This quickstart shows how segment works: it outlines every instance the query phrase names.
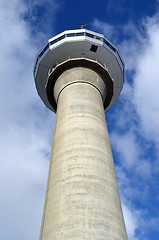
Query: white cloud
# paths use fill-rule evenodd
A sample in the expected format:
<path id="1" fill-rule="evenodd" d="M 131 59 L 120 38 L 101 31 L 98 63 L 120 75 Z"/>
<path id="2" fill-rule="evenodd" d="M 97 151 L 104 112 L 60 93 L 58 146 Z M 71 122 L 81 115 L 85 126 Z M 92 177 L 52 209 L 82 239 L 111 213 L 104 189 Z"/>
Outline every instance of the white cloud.
<path id="1" fill-rule="evenodd" d="M 136 107 L 137 112 L 141 119 L 142 123 L 142 127 L 147 138 L 154 141 L 158 146 L 159 140 L 159 99 L 158 95 L 159 81 L 159 69 L 158 65 L 159 61 L 159 27 L 158 14 L 152 18 L 147 20 L 145 26 L 147 34 L 147 41 L 144 45 L 142 52 L 138 57 L 137 61 L 136 72 L 134 80 L 134 103 Z"/>
<path id="2" fill-rule="evenodd" d="M 122 54 L 122 56 L 126 64 L 125 63 L 126 70 L 132 71 L 136 69 L 136 60 L 141 52 L 144 46 L 143 45 L 144 41 L 146 41 L 143 36 L 145 32 L 144 33 L 144 29 L 142 29 L 142 25 L 141 24 L 139 29 L 131 20 L 126 23 L 127 24 L 120 25 L 116 24 L 115 26 L 112 24 L 105 22 L 103 22 L 95 18 L 92 24 L 95 29 L 97 29 L 105 35 L 108 39 L 112 41 L 112 43 L 116 44 Z"/>
<path id="3" fill-rule="evenodd" d="M 136 237 L 136 233 L 135 232 L 139 225 L 139 221 L 140 215 L 139 211 L 137 211 L 134 209 L 128 208 L 126 205 L 122 204 L 122 206 L 125 222 L 128 235 L 128 239 L 131 240 L 140 240 L 138 239 L 140 238 Z"/>
<path id="4" fill-rule="evenodd" d="M 109 38 L 109 40 L 113 38 L 114 36 L 115 38 L 115 27 L 112 25 L 108 23 L 99 21 L 98 19 L 94 19 L 93 26 L 98 29 L 108 38 Z"/>
<path id="5" fill-rule="evenodd" d="M 118 43 L 119 49 L 125 61 L 126 67 L 126 85 L 117 103 L 114 107 L 114 114 L 110 111 L 112 123 L 111 134 L 110 136 L 113 149 L 117 153 L 118 157 L 117 162 L 118 166 L 116 167 L 120 192 L 123 203 L 123 207 L 129 238 L 133 240 L 140 239 L 146 239 L 147 233 L 153 229 L 157 230 L 158 219 L 149 207 L 146 208 L 147 200 L 151 198 L 151 194 L 156 194 L 151 191 L 151 185 L 158 180 L 155 179 L 155 175 L 159 170 L 159 160 L 158 156 L 159 150 L 159 96 L 158 92 L 159 86 L 159 10 L 154 16 L 145 18 L 136 26 L 130 21 L 125 25 L 116 27 L 121 30 L 116 33 L 126 37 L 124 41 L 120 39 L 120 36 L 116 36 L 115 28 L 111 27 L 111 36 L 113 36 Z M 99 29 L 106 33 L 104 26 L 107 27 L 107 23 L 105 24 L 96 19 L 97 24 L 93 26 Z M 138 202 L 141 209 L 139 209 L 134 203 Z M 123 172 L 126 171 L 127 175 Z"/>
<path id="6" fill-rule="evenodd" d="M 159 11 L 152 17 L 148 17 L 141 20 L 138 26 L 135 25 L 130 21 L 126 24 L 122 26 L 118 25 L 115 27 L 120 30 L 117 32 L 114 26 L 107 23 L 101 22 L 98 19 L 94 20 L 94 27 L 99 29 L 105 33 L 110 29 L 110 34 L 115 40 L 119 42 L 119 48 L 126 64 L 126 77 L 128 76 L 129 83 L 126 83 L 126 87 L 121 94 L 122 110 L 121 109 L 117 111 L 117 122 L 116 126 L 121 127 L 127 125 L 129 131 L 136 133 L 141 137 L 141 136 L 149 142 L 153 141 L 154 145 L 154 153 L 156 149 L 156 160 L 158 164 L 159 158 L 157 157 L 159 150 L 158 144 L 159 142 L 159 103 L 158 99 L 159 77 L 159 70 L 158 66 L 159 58 Z M 121 147 L 122 155 L 127 158 L 127 162 L 131 163 L 132 161 L 131 157 L 128 157 L 128 152 Z M 125 136 L 124 134 L 117 147 L 119 152 L 119 148 L 122 144 L 125 144 Z M 134 157 L 134 142 L 131 149 L 133 156 Z M 119 33 L 126 39 L 121 41 Z M 116 143 L 120 139 L 114 138 Z M 132 137 L 127 141 L 132 142 Z M 138 151 L 143 146 L 139 145 Z M 130 122 L 129 127 L 128 126 L 128 121 Z M 137 123 L 135 127 L 135 122 Z"/>
<path id="7" fill-rule="evenodd" d="M 127 204 L 123 203 L 122 206 L 124 217 L 129 240 L 139 240 L 141 239 L 148 240 L 146 233 L 153 230 L 158 231 L 159 231 L 158 227 L 159 223 L 159 219 L 158 217 L 154 217 L 148 216 L 146 208 L 145 210 L 137 210 L 134 206 L 130 206 L 128 202 L 125 203 Z M 139 232 L 141 233 L 136 233 Z M 139 230 L 140 228 L 140 232 Z"/>
<path id="8" fill-rule="evenodd" d="M 151 229 L 153 229 L 150 227 L 149 220 L 151 223 L 151 219 L 147 214 L 147 209 L 137 208 L 135 204 L 134 203 L 135 199 L 140 199 L 141 201 L 146 198 L 147 191 L 146 187 L 145 187 L 140 190 L 138 184 L 133 184 L 129 173 L 120 166 L 116 166 L 116 169 L 118 184 L 120 192 L 121 201 L 122 205 L 123 213 L 125 221 L 126 228 L 129 240 L 138 240 L 145 239 L 144 237 L 147 232 Z"/>
<path id="9" fill-rule="evenodd" d="M 24 1 L 16 0 L 7 1 L 3 0 L 0 3 L 0 19 L 1 37 L 0 44 L 0 77 L 1 81 L 0 96 L 0 130 L 1 134 L 0 139 L 0 159 L 1 163 L 0 174 L 0 204 L 1 208 L 0 221 L 1 228 L 0 233 L 2 239 L 30 240 L 37 239 L 40 231 L 40 227 L 44 202 L 44 196 L 48 170 L 49 161 L 48 161 L 51 149 L 51 145 L 55 115 L 45 109 L 43 104 L 38 96 L 36 91 L 32 73 L 36 54 L 39 48 L 40 37 L 43 42 L 42 33 L 33 36 L 31 26 L 22 18 L 27 14 L 28 8 Z"/>
<path id="10" fill-rule="evenodd" d="M 116 133 L 112 133 L 110 137 L 111 137 L 111 139 L 112 145 L 118 154 L 120 154 L 121 163 L 123 167 L 129 168 L 134 166 L 134 164 L 135 166 L 137 161 L 138 163 L 139 154 L 140 150 L 136 141 L 136 138 L 134 134 L 130 132 L 129 132 L 124 135 L 120 135 Z"/>
<path id="11" fill-rule="evenodd" d="M 28 132 L 17 127 L 13 129 L 6 132 L 5 137 L 3 134 L 3 140 L 0 141 L 1 149 L 1 193 L 0 203 L 1 207 L 1 215 L 0 219 L 1 229 L 1 237 L 4 239 L 11 239 L 12 237 L 18 239 L 33 239 L 38 238 L 40 226 L 42 210 L 43 206 L 43 196 L 46 183 L 46 177 L 48 170 L 48 162 L 46 157 L 43 152 L 45 149 L 45 152 L 50 151 L 50 147 L 48 143 L 33 132 L 28 129 L 27 128 Z M 31 230 L 34 226 L 34 231 Z"/>

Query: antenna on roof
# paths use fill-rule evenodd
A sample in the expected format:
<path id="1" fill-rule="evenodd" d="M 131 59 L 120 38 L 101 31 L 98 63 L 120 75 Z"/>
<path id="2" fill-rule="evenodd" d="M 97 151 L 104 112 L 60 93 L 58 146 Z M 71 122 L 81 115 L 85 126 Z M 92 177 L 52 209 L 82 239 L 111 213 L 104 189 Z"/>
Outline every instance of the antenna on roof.
<path id="1" fill-rule="evenodd" d="M 78 23 L 81 27 L 82 30 L 85 25 L 86 27 L 86 24 L 84 23 Z"/>

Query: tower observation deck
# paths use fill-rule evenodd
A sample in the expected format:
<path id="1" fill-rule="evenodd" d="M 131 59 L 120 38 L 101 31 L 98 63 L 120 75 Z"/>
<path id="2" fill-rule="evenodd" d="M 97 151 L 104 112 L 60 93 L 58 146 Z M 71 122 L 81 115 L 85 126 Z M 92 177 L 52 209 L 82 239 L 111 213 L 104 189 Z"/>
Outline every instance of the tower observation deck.
<path id="1" fill-rule="evenodd" d="M 40 235 L 40 240 L 83 240 L 87 239 L 96 240 L 127 240 L 127 235 L 124 222 L 114 164 L 109 138 L 104 111 L 107 111 L 117 100 L 123 87 L 124 79 L 124 63 L 117 48 L 107 39 L 103 35 L 84 29 L 66 31 L 48 40 L 48 41 L 37 56 L 34 72 L 35 83 L 38 93 L 45 105 L 51 110 L 56 113 L 56 119 L 52 151 L 49 172 L 43 216 Z"/>

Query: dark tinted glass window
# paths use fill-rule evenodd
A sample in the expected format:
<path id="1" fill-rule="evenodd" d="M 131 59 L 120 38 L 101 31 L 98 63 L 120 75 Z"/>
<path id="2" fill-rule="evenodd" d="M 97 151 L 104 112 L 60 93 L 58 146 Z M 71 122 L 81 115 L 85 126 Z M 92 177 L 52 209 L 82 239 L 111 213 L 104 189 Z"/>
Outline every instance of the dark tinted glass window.
<path id="1" fill-rule="evenodd" d="M 97 51 L 98 47 L 99 46 L 93 45 L 91 45 L 90 51 L 95 52 Z"/>
<path id="2" fill-rule="evenodd" d="M 51 40 L 50 45 L 52 45 L 57 42 L 57 39 L 56 39 L 52 41 Z"/>
<path id="3" fill-rule="evenodd" d="M 87 33 L 86 32 L 86 36 L 91 37 L 89 38 L 94 38 L 94 35 Z"/>
<path id="4" fill-rule="evenodd" d="M 59 41 L 65 38 L 65 35 L 64 35 L 60 37 L 59 36 L 58 41 Z"/>
<path id="5" fill-rule="evenodd" d="M 104 39 L 105 40 L 103 40 L 105 44 L 115 52 L 116 52 L 116 49 L 108 42 Z"/>
<path id="6" fill-rule="evenodd" d="M 41 57 L 44 53 L 49 47 L 49 45 L 48 43 L 39 55 L 38 57 Z"/>
<path id="7" fill-rule="evenodd" d="M 66 37 L 71 37 L 75 36 L 75 33 L 71 33 L 66 35 L 68 36 Z"/>
<path id="8" fill-rule="evenodd" d="M 84 36 L 84 32 L 78 32 L 80 33 L 76 33 L 76 36 Z"/>

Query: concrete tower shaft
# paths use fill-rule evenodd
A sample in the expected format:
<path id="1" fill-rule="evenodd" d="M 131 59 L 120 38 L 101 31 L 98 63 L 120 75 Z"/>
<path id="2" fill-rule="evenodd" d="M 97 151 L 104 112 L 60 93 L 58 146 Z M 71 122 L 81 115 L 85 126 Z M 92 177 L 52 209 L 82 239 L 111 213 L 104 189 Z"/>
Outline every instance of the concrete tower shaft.
<path id="1" fill-rule="evenodd" d="M 54 87 L 52 90 L 57 104 L 56 121 L 54 132 L 54 136 L 47 189 L 42 223 L 40 236 L 40 240 L 97 240 L 127 240 L 127 236 L 122 211 L 114 165 L 107 127 L 103 105 L 107 96 L 108 91 L 105 79 L 95 71 L 89 68 L 81 67 L 75 67 L 63 71 L 56 80 Z"/>
<path id="2" fill-rule="evenodd" d="M 46 106 L 51 110 L 56 113 L 56 120 L 49 173 L 43 217 L 40 236 L 40 240 L 127 240 L 127 235 L 124 222 L 114 165 L 104 111 L 106 111 L 114 105 L 118 98 L 122 89 L 124 81 L 124 63 L 117 48 L 106 38 L 102 35 L 86 29 L 79 29 L 75 30 L 67 30 L 48 40 L 37 56 L 34 72 L 35 83 L 39 95 Z"/>

